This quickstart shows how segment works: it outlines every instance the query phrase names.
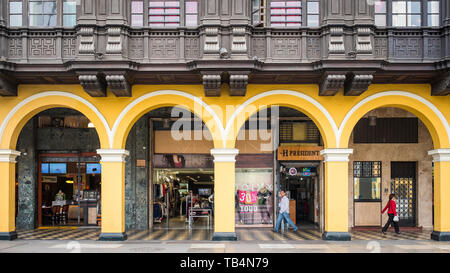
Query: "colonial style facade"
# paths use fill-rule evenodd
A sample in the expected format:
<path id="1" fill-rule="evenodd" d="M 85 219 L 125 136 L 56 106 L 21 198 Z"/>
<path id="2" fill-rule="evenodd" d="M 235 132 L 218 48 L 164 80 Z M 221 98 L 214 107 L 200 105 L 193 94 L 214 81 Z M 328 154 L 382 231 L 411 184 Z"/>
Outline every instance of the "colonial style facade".
<path id="1" fill-rule="evenodd" d="M 396 149 L 397 161 L 419 161 L 416 180 L 419 190 L 410 193 L 415 202 L 411 225 L 432 227 L 431 239 L 450 240 L 450 36 L 450 2 L 430 0 L 197 0 L 3 0 L 0 4 L 0 239 L 16 238 L 16 222 L 30 219 L 31 229 L 38 226 L 40 178 L 41 169 L 35 156 L 33 168 L 21 170 L 21 160 L 25 161 L 31 150 L 38 152 L 33 140 L 22 149 L 25 125 L 39 113 L 55 108 L 76 109 L 92 123 L 98 136 L 98 147 L 90 150 L 101 157 L 101 240 L 126 240 L 128 215 L 134 215 L 135 228 L 142 224 L 147 229 L 152 221 L 150 186 L 143 186 L 144 195 L 140 198 L 127 195 L 130 190 L 139 195 L 140 180 L 151 181 L 151 153 L 140 154 L 135 145 L 151 146 L 149 138 L 139 144 L 136 123 L 149 112 L 164 107 L 181 107 L 201 118 L 211 134 L 210 153 L 213 157 L 214 191 L 214 240 L 235 240 L 236 214 L 235 198 L 236 158 L 245 145 L 236 140 L 240 129 L 247 119 L 266 107 L 280 106 L 299 110 L 316 125 L 320 133 L 319 179 L 316 222 L 326 240 L 350 240 L 349 228 L 362 224 L 379 226 L 381 221 L 357 218 L 357 214 L 379 213 L 379 207 L 396 186 L 387 180 L 378 185 L 377 207 L 371 199 L 363 205 L 353 196 L 357 175 L 354 171 L 359 161 L 388 162 L 393 159 L 377 157 L 377 148 L 366 147 L 363 153 L 353 153 L 364 143 L 394 143 L 387 141 L 356 141 L 354 128 L 362 118 L 418 118 L 419 137 L 409 149 L 422 148 L 419 158 L 406 156 L 403 146 L 382 146 L 388 150 Z M 392 114 L 371 112 L 382 109 L 402 109 Z M 133 152 L 127 145 L 130 132 L 134 132 Z M 274 181 L 279 168 L 279 162 L 272 165 Z M 30 181 L 29 196 L 20 192 Z M 29 171 L 26 182 L 20 173 Z M 127 155 L 133 164 L 126 167 Z M 136 174 L 127 174 L 131 167 L 135 169 Z M 129 187 L 128 176 L 136 183 Z M 20 213 L 30 208 L 28 217 Z"/>

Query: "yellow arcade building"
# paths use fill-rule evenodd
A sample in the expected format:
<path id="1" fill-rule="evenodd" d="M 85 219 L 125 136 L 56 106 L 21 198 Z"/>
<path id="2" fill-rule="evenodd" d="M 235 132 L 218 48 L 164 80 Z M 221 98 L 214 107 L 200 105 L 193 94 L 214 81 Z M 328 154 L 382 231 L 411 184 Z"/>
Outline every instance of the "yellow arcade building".
<path id="1" fill-rule="evenodd" d="M 207 229 L 213 231 L 212 240 L 238 240 L 235 229 L 273 229 L 277 221 L 280 192 L 285 191 L 290 201 L 290 217 L 300 229 L 312 228 L 320 232 L 324 240 L 350 240 L 353 229 L 381 229 L 388 219 L 384 209 L 391 193 L 395 193 L 400 228 L 424 230 L 433 240 L 450 241 L 450 135 L 449 42 L 450 6 L 447 1 L 392 1 L 300 0 L 253 1 L 235 0 L 111 1 L 34 0 L 8 1 L 0 3 L 0 240 L 16 240 L 18 230 L 67 226 L 88 226 L 101 228 L 100 240 L 126 240 L 128 230 L 183 229 Z M 404 9 L 397 2 L 408 2 L 413 9 Z M 34 1 L 53 7 L 50 13 Z"/>
<path id="2" fill-rule="evenodd" d="M 2 186 L 1 225 L 3 237 L 14 234 L 16 227 L 15 221 L 16 211 L 15 203 L 16 159 L 22 153 L 16 150 L 19 134 L 28 120 L 38 113 L 47 109 L 62 107 L 74 109 L 82 113 L 94 124 L 101 147 L 96 151 L 101 157 L 101 221 L 102 239 L 125 238 L 125 159 L 129 154 L 125 146 L 128 135 L 135 122 L 147 112 L 161 107 L 172 106 L 182 107 L 201 117 L 212 135 L 212 148 L 210 152 L 213 157 L 214 181 L 214 234 L 222 238 L 235 239 L 235 178 L 236 174 L 235 159 L 239 152 L 236 148 L 238 132 L 247 119 L 261 109 L 277 105 L 294 109 L 306 114 L 316 124 L 323 142 L 322 157 L 323 201 L 322 205 L 324 238 L 344 239 L 349 237 L 349 201 L 353 199 L 348 186 L 354 183 L 349 177 L 349 157 L 354 150 L 349 147 L 350 137 L 359 120 L 374 109 L 386 107 L 403 109 L 417 116 L 428 130 L 433 146 L 428 152 L 433 161 L 434 175 L 433 210 L 434 218 L 433 233 L 440 238 L 450 230 L 449 205 L 450 191 L 447 185 L 450 165 L 447 161 L 449 154 L 448 97 L 429 97 L 430 85 L 371 85 L 365 93 L 358 97 L 346 97 L 340 94 L 330 97 L 318 97 L 318 85 L 252 85 L 248 84 L 246 96 L 234 97 L 224 94 L 220 97 L 205 97 L 201 85 L 156 86 L 140 85 L 133 86 L 133 96 L 125 98 L 110 96 L 99 98 L 89 97 L 80 85 L 19 85 L 17 97 L 2 97 L 1 120 L 1 176 Z M 396 153 L 405 153 L 399 149 Z M 223 93 L 228 91 L 224 86 Z"/>

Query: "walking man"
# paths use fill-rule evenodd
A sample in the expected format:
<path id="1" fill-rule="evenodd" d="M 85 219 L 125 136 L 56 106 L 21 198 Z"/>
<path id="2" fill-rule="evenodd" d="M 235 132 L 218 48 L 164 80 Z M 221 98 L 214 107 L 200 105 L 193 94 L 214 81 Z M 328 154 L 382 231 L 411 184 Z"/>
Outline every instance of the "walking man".
<path id="1" fill-rule="evenodd" d="M 290 218 L 289 213 L 289 200 L 286 195 L 284 190 L 280 192 L 281 198 L 279 205 L 280 212 L 276 224 L 275 229 L 272 231 L 277 232 L 278 232 L 279 228 L 280 228 L 281 222 L 284 218 L 288 225 L 292 226 L 295 232 L 298 230 L 298 227 L 294 224 Z"/>

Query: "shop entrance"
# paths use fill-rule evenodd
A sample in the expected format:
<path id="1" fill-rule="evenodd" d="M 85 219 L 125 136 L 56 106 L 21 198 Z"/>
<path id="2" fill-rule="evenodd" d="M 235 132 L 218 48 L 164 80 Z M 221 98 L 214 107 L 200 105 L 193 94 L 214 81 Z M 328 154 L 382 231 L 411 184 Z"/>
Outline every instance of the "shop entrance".
<path id="1" fill-rule="evenodd" d="M 68 153 L 64 154 L 48 153 L 39 153 L 38 198 L 38 218 L 39 226 L 97 226 L 101 224 L 101 209 L 100 205 L 101 179 L 101 168 L 98 155 L 94 153 Z"/>
<path id="2" fill-rule="evenodd" d="M 318 212 L 319 202 L 319 194 L 318 187 L 319 189 L 318 176 L 318 163 L 283 162 L 281 165 L 282 166 L 281 173 L 280 188 L 285 191 L 290 201 L 290 216 L 293 221 L 299 228 L 314 227 L 318 222 L 319 210 Z"/>
<path id="3" fill-rule="evenodd" d="M 150 220 L 149 227 L 155 229 L 209 229 L 213 227 L 214 181 L 214 165 L 210 150 L 214 147 L 205 123 L 190 112 L 183 109 L 166 107 L 153 110 L 149 113 L 151 150 L 150 155 L 150 181 L 149 208 Z"/>
<path id="4" fill-rule="evenodd" d="M 21 156 L 17 159 L 16 170 L 16 228 L 26 230 L 38 227 L 83 226 L 101 226 L 101 174 L 100 157 L 95 151 L 100 148 L 100 142 L 94 124 L 81 113 L 73 109 L 63 108 L 52 108 L 39 113 L 30 119 L 21 130 L 17 143 L 16 150 L 21 151 Z"/>
<path id="5" fill-rule="evenodd" d="M 416 224 L 416 162 L 391 162 L 391 192 L 396 194 L 397 202 L 398 209 L 397 210 L 399 217 L 399 226 L 415 226 Z"/>
<path id="6" fill-rule="evenodd" d="M 170 229 L 210 229 L 213 225 L 214 183 L 213 170 L 187 169 L 154 169 L 153 201 L 153 227 L 157 229 L 159 228 Z M 164 155 L 167 157 L 184 160 L 183 155 Z"/>

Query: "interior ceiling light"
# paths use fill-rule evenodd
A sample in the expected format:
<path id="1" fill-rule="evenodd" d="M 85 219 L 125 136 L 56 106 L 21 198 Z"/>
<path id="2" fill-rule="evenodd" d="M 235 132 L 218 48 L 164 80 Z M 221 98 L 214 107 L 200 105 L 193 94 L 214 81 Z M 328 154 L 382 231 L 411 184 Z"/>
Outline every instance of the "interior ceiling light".
<path id="1" fill-rule="evenodd" d="M 91 122 L 88 123 L 88 128 L 95 128 L 94 124 Z"/>
<path id="2" fill-rule="evenodd" d="M 376 116 L 369 116 L 369 126 L 376 126 L 377 118 Z"/>

